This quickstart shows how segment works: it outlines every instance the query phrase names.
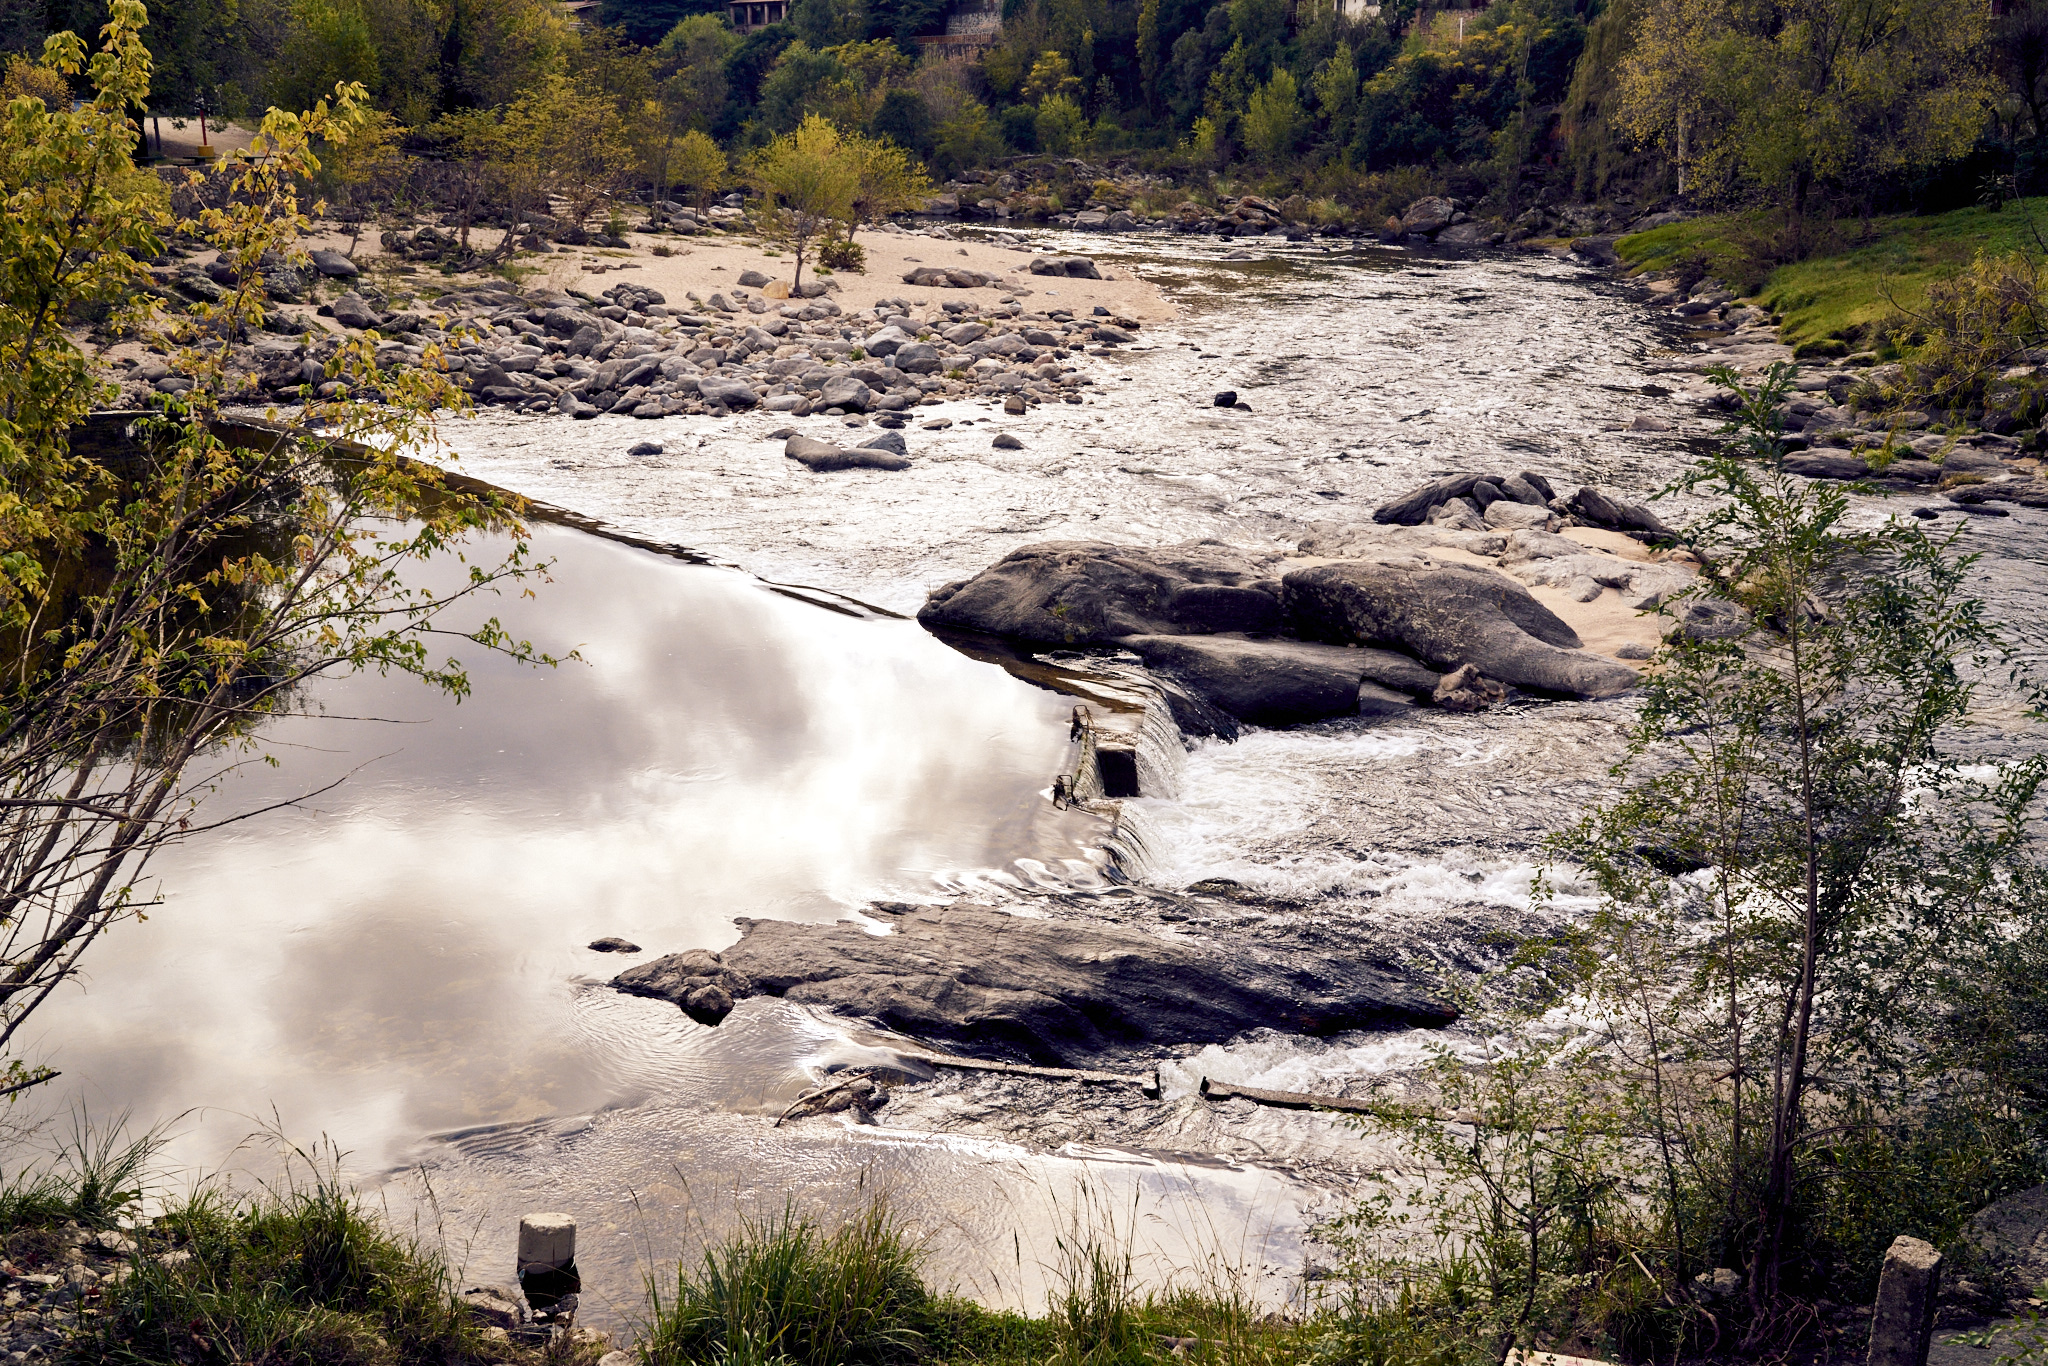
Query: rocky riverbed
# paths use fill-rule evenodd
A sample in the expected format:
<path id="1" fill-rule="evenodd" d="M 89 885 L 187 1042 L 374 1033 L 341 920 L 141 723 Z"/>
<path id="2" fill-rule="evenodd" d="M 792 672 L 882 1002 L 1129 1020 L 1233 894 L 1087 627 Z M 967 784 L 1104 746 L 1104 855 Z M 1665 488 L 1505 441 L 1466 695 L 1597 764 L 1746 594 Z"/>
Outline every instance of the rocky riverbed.
<path id="1" fill-rule="evenodd" d="M 1263 1222 L 1284 1278 L 1302 1225 L 1385 1154 L 1338 1119 L 1201 1098 L 1201 1077 L 1342 1096 L 1401 1089 L 1431 1045 L 1470 1042 L 1424 1010 L 1263 1018 L 1275 994 L 1343 1005 L 1484 968 L 1586 904 L 1568 877 L 1541 911 L 1528 897 L 1542 835 L 1608 792 L 1635 669 L 1663 630 L 1713 628 L 1651 615 L 1694 571 L 1664 533 L 1689 513 L 1685 497 L 1653 499 L 1723 420 L 1703 371 L 1724 361 L 1751 373 L 1788 353 L 1734 301 L 1621 284 L 1567 255 L 1163 234 L 996 236 L 972 249 L 1019 263 L 1001 278 L 1037 293 L 877 282 L 875 299 L 766 300 L 766 285 L 720 289 L 730 315 L 665 288 L 492 296 L 465 310 L 490 357 L 536 350 L 531 381 L 574 385 L 578 366 L 670 364 L 727 335 L 746 355 L 693 364 L 697 395 L 633 420 L 613 371 L 611 413 L 577 422 L 535 388 L 447 425 L 461 469 L 660 544 L 689 546 L 777 583 L 703 596 L 674 577 L 563 544 L 551 630 L 603 662 L 585 682 L 492 680 L 455 720 L 416 715 L 436 744 L 367 806 L 296 841 L 297 865 L 250 845 L 213 870 L 276 904 L 332 910 L 265 947 L 294 1000 L 339 980 L 353 1004 L 320 1026 L 295 1097 L 338 1129 L 438 1139 L 378 1159 L 426 1171 L 440 1206 L 496 1247 L 521 1206 L 600 1210 L 589 1269 L 630 1309 L 635 1238 L 681 1236 L 693 1184 L 825 1198 L 871 1171 L 901 1182 L 917 1214 L 966 1250 L 1046 1227 L 1046 1198 L 1082 1179 Z M 963 376 L 910 402 L 903 365 L 871 384 L 865 342 L 890 328 L 953 359 L 1056 322 L 1064 362 L 1093 381 L 1051 397 Z M 1995 601 L 2041 647 L 2040 512 L 2011 502 L 2012 517 L 1968 518 Z M 1028 268 L 1077 256 L 1164 301 L 1121 341 L 1092 337 L 1093 311 L 1046 307 L 1091 282 Z M 1157 1071 L 1160 1095 L 1125 1085 L 905 1064 L 914 1051 Z M 1137 795 L 1100 798 L 1060 787 L 1086 742 L 1129 746 Z M 1984 484 L 1911 483 L 1858 513 L 1964 510 L 1950 493 L 2032 478 L 2020 444 Z M 371 918 L 332 893 L 366 866 L 405 870 L 427 890 L 384 891 Z M 235 1018 L 220 1034 L 278 1041 L 247 1068 L 288 1066 L 304 1030 Z M 779 1118 L 805 1093 L 859 1072 L 865 1101 Z M 1872 368 L 1843 361 L 1801 372 L 1841 408 Z M 813 368 L 857 379 L 877 401 L 855 412 L 802 383 Z M 432 1048 L 376 1024 L 410 1021 L 438 1001 Z M 729 374 L 755 398 L 712 411 L 702 387 Z M 970 300 L 975 340 L 922 339 Z M 962 1279 L 1014 1299 L 994 1269 L 962 1261 Z M 1445 588 L 1466 606 L 1449 624 L 1420 610 Z M 647 947 L 624 958 L 585 947 L 610 934 Z M 375 713 L 389 700 L 337 695 L 336 712 Z M 381 1081 L 337 1057 L 390 1057 Z M 1072 707 L 1087 706 L 1101 732 L 1069 731 Z M 787 323 L 757 352 L 744 327 Z M 805 368 L 770 383 L 780 347 Z M 646 969 L 653 997 L 612 988 Z M 818 447 L 861 459 L 821 473 Z M 586 326 L 613 352 L 574 354 Z M 168 870 L 204 893 L 208 868 Z M 223 924 L 222 960 L 248 952 Z"/>

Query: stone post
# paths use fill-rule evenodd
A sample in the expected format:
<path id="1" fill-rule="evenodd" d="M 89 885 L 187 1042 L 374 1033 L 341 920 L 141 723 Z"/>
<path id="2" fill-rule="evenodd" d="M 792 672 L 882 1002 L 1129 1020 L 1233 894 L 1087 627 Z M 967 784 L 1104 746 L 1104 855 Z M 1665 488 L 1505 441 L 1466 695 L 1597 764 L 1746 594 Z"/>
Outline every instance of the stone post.
<path id="1" fill-rule="evenodd" d="M 1902 1234 L 1891 1245 L 1883 1264 L 1871 1326 L 1868 1366 L 1927 1366 L 1940 1280 L 1941 1254 L 1929 1242 Z"/>
<path id="2" fill-rule="evenodd" d="M 564 1270 L 574 1263 L 577 1224 L 573 1216 L 565 1213 L 532 1213 L 521 1218 L 518 1236 L 517 1262 L 520 1275 Z"/>

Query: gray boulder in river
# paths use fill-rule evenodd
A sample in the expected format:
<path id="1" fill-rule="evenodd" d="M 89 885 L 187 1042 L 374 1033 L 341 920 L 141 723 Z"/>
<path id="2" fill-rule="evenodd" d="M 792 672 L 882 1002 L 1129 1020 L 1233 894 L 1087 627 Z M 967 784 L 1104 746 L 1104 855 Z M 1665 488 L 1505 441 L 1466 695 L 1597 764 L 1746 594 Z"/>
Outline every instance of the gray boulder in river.
<path id="1" fill-rule="evenodd" d="M 1383 715 L 1411 708 L 1415 695 L 1432 695 L 1440 676 L 1407 657 L 1392 652 L 1274 638 L 1252 639 L 1241 635 L 1132 636 L 1117 643 L 1141 656 L 1148 667 L 1170 675 L 1207 701 L 1240 720 L 1268 727 L 1293 725 L 1336 716 L 1360 714 Z"/>
<path id="2" fill-rule="evenodd" d="M 1276 631 L 1281 623 L 1279 585 L 1244 556 L 1225 547 L 1200 544 L 1145 550 L 1092 542 L 1046 542 L 1020 548 L 972 578 L 947 585 L 933 593 L 917 619 L 928 628 L 988 633 L 1026 644 L 1060 646 L 1111 644 L 1127 636 Z"/>
<path id="3" fill-rule="evenodd" d="M 1540 604 L 1522 585 L 1492 571 L 1459 565 L 1421 565 L 1351 562 L 1299 570 L 1284 576 L 1283 588 L 1288 628 L 1303 638 L 1342 644 L 1397 647 L 1446 672 L 1470 662 L 1485 676 L 1531 691 L 1580 698 L 1611 697 L 1637 686 L 1637 674 L 1625 664 L 1583 651 L 1573 628 Z"/>
<path id="4" fill-rule="evenodd" d="M 869 447 L 846 450 L 813 438 L 793 434 L 785 443 L 785 455 L 816 472 L 829 472 L 858 468 L 873 468 L 887 470 L 901 470 L 909 467 L 910 462 L 906 456 L 893 450 Z"/>
<path id="5" fill-rule="evenodd" d="M 1224 1041 L 1258 1027 L 1316 1036 L 1360 1028 L 1446 1025 L 1457 1015 L 1396 964 L 1375 960 L 1353 947 L 1331 952 L 1301 945 L 1225 947 L 1165 940 L 1138 930 L 1016 916 L 984 907 L 872 907 L 891 921 L 893 933 L 881 937 L 852 922 L 826 926 L 739 918 L 744 937 L 724 953 L 675 955 L 626 971 L 612 982 L 621 990 L 689 1003 L 734 982 L 733 995 L 769 995 L 879 1022 L 892 1029 L 974 1055 L 1051 1065 L 1090 1066 L 1135 1051 Z"/>

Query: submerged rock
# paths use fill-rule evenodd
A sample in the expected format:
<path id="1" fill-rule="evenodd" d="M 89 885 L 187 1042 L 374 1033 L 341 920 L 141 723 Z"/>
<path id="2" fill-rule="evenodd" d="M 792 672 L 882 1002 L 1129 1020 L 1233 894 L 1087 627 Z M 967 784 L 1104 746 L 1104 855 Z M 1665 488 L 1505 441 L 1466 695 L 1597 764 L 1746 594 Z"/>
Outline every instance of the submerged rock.
<path id="1" fill-rule="evenodd" d="M 892 933 L 881 937 L 851 922 L 828 926 L 741 918 L 743 938 L 724 954 L 675 954 L 613 979 L 619 989 L 673 1000 L 684 985 L 714 967 L 746 986 L 732 994 L 776 996 L 859 1018 L 975 1055 L 1052 1065 L 1087 1066 L 1133 1050 L 1225 1041 L 1255 1027 L 1318 1035 L 1360 1028 L 1446 1025 L 1457 1013 L 1428 993 L 1414 974 L 1351 950 L 1331 953 L 1303 946 L 1230 948 L 1165 940 L 1139 931 L 1020 917 L 983 907 L 909 907 L 892 916 Z"/>
<path id="2" fill-rule="evenodd" d="M 1240 635 L 1170 636 L 1133 636 L 1117 643 L 1141 656 L 1149 667 L 1169 674 L 1208 702 L 1240 720 L 1272 728 L 1363 712 L 1379 715 L 1413 706 L 1413 693 L 1428 694 L 1436 687 L 1437 675 L 1407 657 L 1386 652 L 1276 638 L 1253 639 Z"/>
<path id="3" fill-rule="evenodd" d="M 627 969 L 612 980 L 611 985 L 622 992 L 670 1001 L 700 1023 L 715 1025 L 731 1012 L 736 1000 L 750 994 L 753 988 L 745 976 L 733 970 L 720 954 L 701 949 L 670 955 Z"/>

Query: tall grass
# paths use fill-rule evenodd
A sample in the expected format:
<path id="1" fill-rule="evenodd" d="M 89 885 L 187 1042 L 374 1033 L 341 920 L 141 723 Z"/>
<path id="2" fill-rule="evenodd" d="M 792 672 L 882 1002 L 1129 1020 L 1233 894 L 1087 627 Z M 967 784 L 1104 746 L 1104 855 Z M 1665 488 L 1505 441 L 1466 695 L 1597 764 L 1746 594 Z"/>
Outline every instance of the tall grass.
<path id="1" fill-rule="evenodd" d="M 314 1151 L 287 1149 L 285 1173 L 278 1183 L 251 1196 L 204 1184 L 160 1214 L 149 1230 L 150 1254 L 135 1257 L 128 1276 L 79 1345 L 79 1358 L 109 1362 L 163 1362 L 213 1359 L 350 1366 L 419 1361 L 460 1362 L 500 1357 L 459 1303 L 457 1284 L 439 1249 L 421 1236 L 398 1233 L 344 1181 L 340 1153 L 330 1147 Z"/>
<path id="2" fill-rule="evenodd" d="M 0 1234 L 74 1221 L 90 1229 L 112 1228 L 121 1216 L 134 1213 L 143 1199 L 152 1162 L 162 1145 L 164 1131 L 155 1128 L 135 1138 L 126 1137 L 124 1123 L 95 1124 L 83 1110 L 74 1112 L 70 1138 L 59 1144 L 53 1156 L 41 1162 L 25 1162 L 0 1178 Z"/>
<path id="3" fill-rule="evenodd" d="M 743 1218 L 738 1233 L 706 1250 L 698 1264 L 678 1267 L 672 1292 L 651 1277 L 648 1286 L 650 1322 L 639 1348 L 645 1361 L 662 1365 L 716 1361 L 742 1366 L 888 1366 L 917 1359 L 924 1344 L 918 1323 L 929 1296 L 919 1275 L 919 1254 L 881 1200 L 828 1232 L 789 1206 L 766 1218 Z"/>

